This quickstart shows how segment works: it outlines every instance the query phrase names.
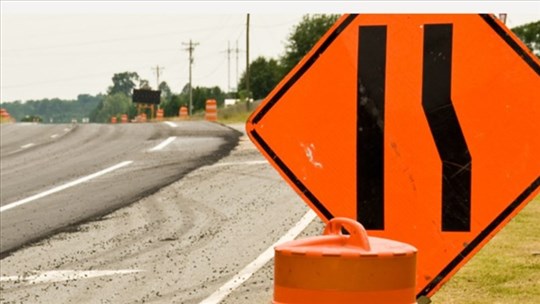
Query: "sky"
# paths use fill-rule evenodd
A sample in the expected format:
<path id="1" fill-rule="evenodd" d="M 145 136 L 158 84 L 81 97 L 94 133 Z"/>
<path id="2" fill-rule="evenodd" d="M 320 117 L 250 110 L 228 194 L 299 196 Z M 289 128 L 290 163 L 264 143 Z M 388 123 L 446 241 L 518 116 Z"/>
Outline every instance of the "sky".
<path id="1" fill-rule="evenodd" d="M 504 1 L 489 5 L 481 1 L 469 1 L 465 7 L 462 1 L 444 1 L 445 5 L 427 1 L 399 1 L 184 1 L 178 2 L 170 1 L 138 2 L 120 1 L 55 1 L 1 1 L 1 85 L 0 98 L 2 102 L 48 98 L 74 99 L 80 94 L 91 94 L 106 93 L 114 74 L 127 71 L 136 72 L 144 79 L 149 80 L 151 87 L 156 87 L 156 67 L 160 68 L 160 81 L 166 81 L 174 92 L 179 92 L 189 79 L 189 54 L 186 49 L 190 40 L 195 43 L 193 70 L 193 86 L 218 86 L 225 91 L 236 88 L 237 79 L 246 67 L 246 13 L 250 11 L 250 60 L 262 56 L 276 59 L 283 54 L 288 36 L 306 13 L 385 12 L 473 12 L 508 13 L 507 26 L 512 27 L 540 19 L 540 1 Z M 238 62 L 235 52 L 238 43 Z"/>

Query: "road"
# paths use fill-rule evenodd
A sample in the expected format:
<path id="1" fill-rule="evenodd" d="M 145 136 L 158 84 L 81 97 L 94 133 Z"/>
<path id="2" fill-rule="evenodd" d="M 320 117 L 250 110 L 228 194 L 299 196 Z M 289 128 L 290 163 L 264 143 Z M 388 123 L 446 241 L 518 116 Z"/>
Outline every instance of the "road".
<path id="1" fill-rule="evenodd" d="M 271 303 L 273 288 L 273 246 L 285 239 L 321 235 L 322 224 L 252 145 L 244 134 L 230 153 L 219 150 L 203 165 L 183 175 L 170 184 L 135 202 L 99 217 L 81 223 L 5 255 L 0 261 L 0 303 L 165 303 L 234 304 Z M 144 160 L 150 159 L 148 150 L 160 145 L 171 134 L 164 124 L 155 127 L 164 132 L 161 138 L 149 139 L 149 143 L 133 149 L 124 156 L 132 156 L 142 153 L 146 157 L 134 158 L 133 164 L 107 174 L 123 176 L 138 165 L 139 170 L 152 170 Z M 160 152 L 164 159 L 168 150 L 181 150 L 182 142 L 176 140 Z M 16 151 L 28 141 L 12 143 L 9 151 Z M 105 165 L 128 159 L 120 157 L 109 161 Z M 101 190 L 115 189 L 116 185 L 109 185 Z M 35 205 L 44 204 L 45 200 L 37 200 Z M 237 130 L 242 131 L 244 125 L 236 125 Z M 2 212 L 2 226 L 7 217 Z M 38 220 L 38 210 L 32 220 Z M 184 153 L 193 147 L 185 147 Z M 520 225 L 519 221 L 510 224 Z"/>
<path id="2" fill-rule="evenodd" d="M 56 232 L 77 229 L 76 223 L 96 218 L 134 202 L 177 180 L 194 169 L 214 162 L 228 153 L 236 144 L 240 133 L 219 124 L 204 122 L 177 122 L 170 123 L 101 125 L 95 124 L 69 125 L 15 124 L 2 124 L 1 133 L 1 222 L 1 241 L 0 250 L 3 255 L 32 241 L 46 237 Z"/>
<path id="3" fill-rule="evenodd" d="M 260 253 L 272 252 L 273 245 L 290 232 L 291 227 L 297 227 L 297 231 L 288 237 L 293 238 L 304 228 L 297 225 L 303 219 L 307 228 L 301 234 L 316 235 L 320 233 L 321 224 L 301 201 L 264 159 L 244 135 L 232 152 L 218 161 L 198 168 L 153 194 L 95 220 L 84 223 L 16 251 L 1 260 L 1 303 L 219 303 L 268 303 L 272 296 L 272 268 L 271 257 Z M 129 148 L 131 152 L 110 160 L 106 166 L 127 159 L 134 159 L 141 164 L 132 168 L 137 172 L 149 169 L 151 160 L 142 160 L 149 157 L 147 150 L 160 141 L 156 139 L 150 143 Z M 162 139 L 170 135 L 169 130 L 163 126 L 159 128 L 165 133 Z M 140 158 L 134 158 L 133 150 L 143 154 Z M 130 166 L 112 174 L 119 174 Z M 231 287 L 231 281 L 238 283 Z"/>

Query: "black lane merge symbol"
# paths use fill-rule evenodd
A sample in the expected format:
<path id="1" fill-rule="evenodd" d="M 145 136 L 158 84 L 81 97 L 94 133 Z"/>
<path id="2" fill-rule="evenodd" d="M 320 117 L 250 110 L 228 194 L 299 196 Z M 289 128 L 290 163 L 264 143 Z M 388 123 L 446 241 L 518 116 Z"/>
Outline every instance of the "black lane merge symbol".
<path id="1" fill-rule="evenodd" d="M 471 180 L 472 160 L 451 99 L 452 42 L 453 24 L 426 24 L 424 28 L 423 65 L 422 86 L 422 105 L 442 163 L 442 231 L 454 231 L 459 232 L 470 231 L 471 213 Z"/>
<path id="2" fill-rule="evenodd" d="M 386 61 L 386 52 L 387 30 L 386 26 L 359 26 L 357 82 L 357 219 L 366 229 L 375 230 L 384 230 L 384 115 L 385 93 Z"/>
<path id="3" fill-rule="evenodd" d="M 451 99 L 452 40 L 453 28 L 452 24 L 426 24 L 424 30 L 422 90 L 422 106 L 442 163 L 442 196 L 441 230 L 449 232 L 463 232 L 470 231 L 471 213 L 471 180 L 472 160 Z M 358 43 L 357 128 L 357 219 L 367 230 L 384 230 L 384 122 L 387 26 L 360 26 Z"/>

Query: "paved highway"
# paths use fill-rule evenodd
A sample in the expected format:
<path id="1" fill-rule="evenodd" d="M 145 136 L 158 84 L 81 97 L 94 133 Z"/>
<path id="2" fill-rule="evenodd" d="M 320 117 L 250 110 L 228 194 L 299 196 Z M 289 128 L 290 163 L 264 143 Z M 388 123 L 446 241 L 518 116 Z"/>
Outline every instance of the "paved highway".
<path id="1" fill-rule="evenodd" d="M 96 134 L 110 134 L 109 149 L 105 149 L 101 154 L 109 156 L 91 170 L 79 172 L 75 178 L 127 160 L 134 160 L 132 164 L 75 187 L 28 204 L 2 213 L 3 225 L 11 234 L 22 228 L 12 228 L 3 221 L 17 214 L 29 213 L 27 225 L 36 226 L 35 221 L 47 226 L 45 218 L 54 219 L 55 212 L 32 209 L 51 204 L 47 209 L 68 211 L 60 214 L 70 214 L 76 210 L 85 210 L 110 196 L 107 203 L 126 206 L 101 217 L 91 220 L 12 252 L 1 260 L 0 281 L 2 303 L 268 303 L 272 296 L 272 269 L 273 245 L 295 237 L 303 230 L 303 234 L 318 235 L 322 224 L 264 159 L 243 134 L 234 150 L 216 162 L 212 161 L 228 152 L 225 137 L 234 144 L 235 135 L 225 128 L 214 124 L 188 125 L 207 135 L 189 137 L 189 144 L 178 139 L 156 154 L 147 151 L 180 131 L 161 124 L 152 126 L 79 126 L 71 136 L 96 142 L 79 151 L 92 150 L 91 154 L 99 154 L 101 149 L 94 147 L 100 140 L 93 139 Z M 146 191 L 140 187 L 156 175 L 167 175 L 177 181 L 128 206 L 123 197 L 142 197 Z M 204 158 L 207 165 L 201 166 L 200 160 L 193 161 L 198 168 L 181 177 L 182 173 L 167 174 L 171 163 L 180 168 L 188 165 L 178 163 L 179 154 L 194 160 L 201 151 L 214 151 Z M 125 148 L 111 148 L 116 138 L 135 134 L 147 140 L 124 139 Z M 218 151 L 201 147 L 214 140 L 222 144 Z M 49 202 L 64 196 L 68 198 L 63 205 Z M 141 175 L 153 167 L 159 168 L 151 174 Z M 21 197 L 12 195 L 3 205 Z M 220 136 L 207 137 L 209 130 Z M 83 189 L 91 192 L 86 199 Z M 76 157 L 77 152 L 72 152 L 69 157 Z M 68 207 L 81 202 L 77 208 Z M 244 125 L 236 125 L 240 132 Z M 116 184 L 123 180 L 126 184 Z"/>
<path id="2" fill-rule="evenodd" d="M 138 200 L 179 179 L 187 173 L 203 165 L 211 164 L 228 153 L 237 144 L 239 132 L 221 125 L 207 122 L 177 122 L 171 123 L 100 125 L 96 124 L 68 125 L 19 124 L 4 124 L 1 128 L 1 198 L 0 202 L 1 230 L 0 253 L 5 254 L 24 245 L 58 231 L 76 229 L 74 225 L 83 221 L 101 216 Z"/>
<path id="3" fill-rule="evenodd" d="M 209 156 L 207 164 L 196 168 L 174 182 L 139 200 L 93 220 L 70 226 L 70 230 L 55 234 L 5 255 L 0 261 L 0 303 L 159 303 L 238 304 L 271 303 L 273 289 L 273 245 L 295 237 L 321 235 L 322 224 L 263 158 L 244 134 L 232 151 L 216 162 L 212 162 L 228 150 L 219 149 Z M 149 151 L 161 145 L 173 134 L 165 124 L 153 125 L 162 135 L 132 149 L 124 155 L 97 166 L 96 170 L 127 160 L 134 160 L 132 164 L 101 176 L 86 183 L 93 184 L 104 178 L 108 184 L 98 190 L 116 189 L 112 176 L 123 177 L 131 183 L 136 183 L 133 173 L 150 170 L 150 163 L 160 164 L 160 159 L 169 159 L 166 155 L 189 154 L 207 141 L 195 136 L 188 146 L 177 138 L 161 150 Z M 39 210 L 28 209 L 33 218 L 28 219 L 27 224 L 43 219 Z M 216 131 L 224 129 L 212 124 L 193 124 L 194 132 L 200 128 L 217 127 Z M 17 151 L 26 141 L 9 146 L 5 140 L 7 151 Z M 5 220 L 14 213 L 2 212 L 2 230 Z M 24 206 L 46 204 L 44 198 Z M 97 126 L 105 130 L 125 127 L 111 126 Z M 72 188 L 90 186 L 82 183 Z M 161 155 L 152 161 L 153 153 Z M 242 130 L 244 125 L 236 125 L 237 130 Z M 138 188 L 126 186 L 134 192 Z M 166 172 L 168 166 L 159 166 Z M 67 201 L 70 205 L 77 198 Z M 101 196 L 95 190 L 92 195 Z M 40 131 L 35 135 L 43 137 Z M 50 196 L 58 197 L 59 192 Z"/>

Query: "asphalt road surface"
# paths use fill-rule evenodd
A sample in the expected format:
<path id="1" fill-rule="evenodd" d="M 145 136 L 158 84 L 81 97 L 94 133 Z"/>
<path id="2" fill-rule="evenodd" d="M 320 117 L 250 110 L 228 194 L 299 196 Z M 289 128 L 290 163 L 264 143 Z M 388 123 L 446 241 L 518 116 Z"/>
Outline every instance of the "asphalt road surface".
<path id="1" fill-rule="evenodd" d="M 101 216 L 138 200 L 179 179 L 189 172 L 203 165 L 211 164 L 230 152 L 237 143 L 240 133 L 228 127 L 208 122 L 170 122 L 166 123 L 102 125 L 95 124 L 65 125 L 22 124 L 3 124 L 1 128 L 1 209 L 0 252 L 4 255 L 32 241 L 41 239 L 59 231 L 68 231 L 76 228 L 77 223 Z"/>
<path id="2" fill-rule="evenodd" d="M 201 166 L 181 178 L 175 175 L 177 181 L 138 201 L 94 220 L 89 221 L 15 251 L 0 260 L 0 303 L 269 303 L 272 298 L 272 269 L 273 246 L 298 235 L 319 235 L 322 224 L 265 160 L 244 135 L 232 151 L 216 163 L 212 160 L 227 153 L 223 148 L 210 154 L 207 165 Z M 157 171 L 144 178 L 139 175 L 157 165 L 161 174 L 168 172 L 169 164 L 175 162 L 174 167 L 187 165 L 178 164 L 178 154 L 200 154 L 194 145 L 206 145 L 207 140 L 194 142 L 188 147 L 179 141 L 155 155 L 147 151 L 178 130 L 172 130 L 161 124 L 147 134 L 143 127 L 133 132 L 118 126 L 88 126 L 92 130 L 96 127 L 102 131 L 88 131 L 87 140 L 92 140 L 99 133 L 109 134 L 107 144 L 129 145 L 113 153 L 106 149 L 90 148 L 94 143 L 76 152 L 67 152 L 71 158 L 88 149 L 96 149 L 92 154 L 111 155 L 104 163 L 73 175 L 73 179 L 125 160 L 135 160 L 132 164 L 102 176 L 86 185 L 80 185 L 81 191 L 66 196 L 65 205 L 50 203 L 45 198 L 25 205 L 24 209 L 33 215 L 27 222 L 43 220 L 38 211 L 27 209 L 52 204 L 48 209 L 74 211 L 68 205 L 83 202 L 77 209 L 87 209 L 97 202 L 111 196 L 108 204 L 127 205 L 124 196 L 142 196 L 145 191 L 142 187 Z M 121 144 L 114 139 L 126 133 L 146 137 L 150 142 L 125 139 Z M 230 136 L 229 130 L 217 126 L 202 124 L 207 129 Z M 16 208 L 5 212 L 7 218 L 18 212 Z M 83 198 L 83 187 L 91 193 L 89 198 Z M 21 198 L 11 193 L 8 202 Z M 122 186 L 117 185 L 118 179 L 128 181 Z M 115 189 L 123 194 L 111 194 L 110 189 Z M 128 190 L 139 191 L 139 195 L 129 194 Z M 60 156 L 59 165 L 69 156 Z M 16 230 L 6 224 L 11 234 Z M 21 142 L 10 148 L 15 151 Z M 244 125 L 236 125 L 240 132 Z M 214 151 L 209 147 L 202 151 Z"/>

